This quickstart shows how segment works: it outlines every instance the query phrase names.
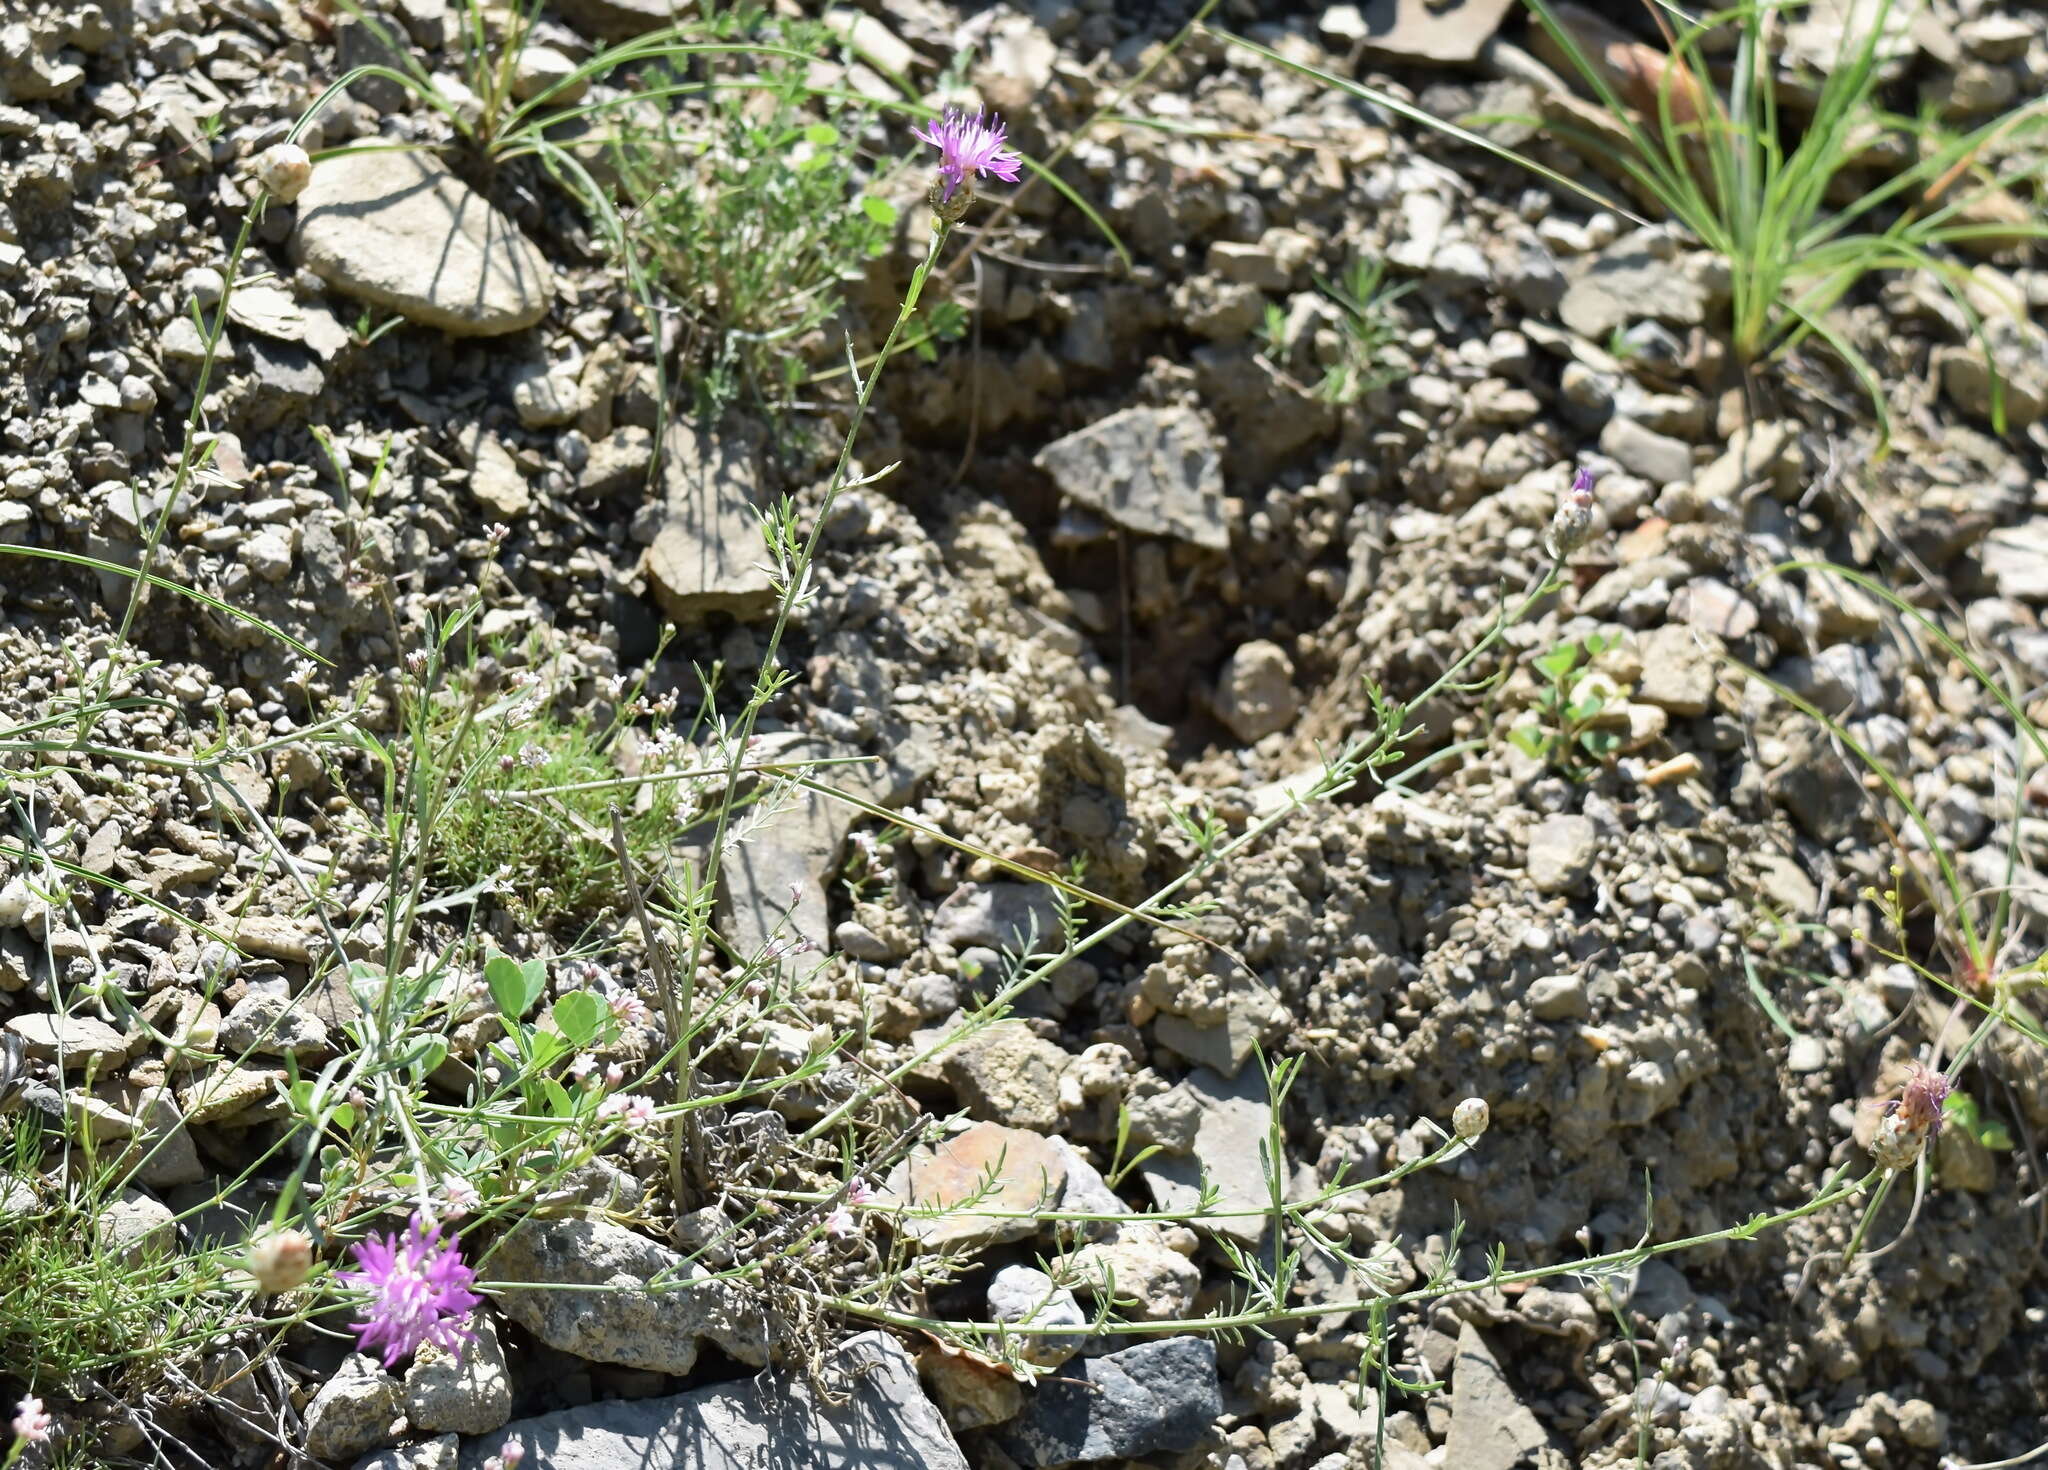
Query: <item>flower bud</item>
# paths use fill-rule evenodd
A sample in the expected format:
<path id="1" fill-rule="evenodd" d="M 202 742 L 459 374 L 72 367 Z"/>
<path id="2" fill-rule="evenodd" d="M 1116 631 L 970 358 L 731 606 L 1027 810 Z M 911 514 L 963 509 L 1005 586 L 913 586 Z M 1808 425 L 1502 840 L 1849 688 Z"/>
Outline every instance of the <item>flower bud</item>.
<path id="1" fill-rule="evenodd" d="M 288 1291 L 304 1282 L 310 1272 L 313 1258 L 312 1241 L 303 1231 L 287 1229 L 266 1234 L 252 1243 L 247 1260 L 248 1268 L 261 1291 L 272 1295 Z"/>
<path id="2" fill-rule="evenodd" d="M 1942 1125 L 1944 1105 L 1952 1085 L 1947 1077 L 1915 1063 L 1899 1098 L 1887 1104 L 1873 1136 L 1871 1147 L 1872 1159 L 1883 1168 L 1902 1171 L 1914 1167 L 1930 1140 L 1938 1136 Z"/>
<path id="3" fill-rule="evenodd" d="M 1490 1107 L 1482 1098 L 1468 1097 L 1457 1104 L 1453 1113 L 1453 1130 L 1458 1138 L 1469 1141 L 1477 1138 L 1487 1130 L 1490 1122 Z"/>
<path id="4" fill-rule="evenodd" d="M 290 204 L 301 194 L 310 181 L 311 161 L 305 150 L 294 143 L 279 143 L 265 150 L 254 162 L 255 178 L 264 191 L 281 202 Z"/>
<path id="5" fill-rule="evenodd" d="M 1561 492 L 1555 514 L 1545 537 L 1546 550 L 1554 557 L 1561 559 L 1579 548 L 1590 537 L 1593 521 L 1595 475 L 1590 469 L 1579 468 L 1568 488 Z"/>

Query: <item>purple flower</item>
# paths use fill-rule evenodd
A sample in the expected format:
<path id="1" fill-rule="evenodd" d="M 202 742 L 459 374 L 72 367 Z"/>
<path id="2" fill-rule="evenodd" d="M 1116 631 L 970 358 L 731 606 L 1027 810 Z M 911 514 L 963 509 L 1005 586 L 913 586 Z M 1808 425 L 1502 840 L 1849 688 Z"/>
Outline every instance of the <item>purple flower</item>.
<path id="1" fill-rule="evenodd" d="M 950 202 L 962 184 L 971 184 L 971 177 L 989 173 L 1006 182 L 1016 182 L 1019 176 L 1020 155 L 1005 146 L 1006 127 L 996 116 L 985 119 L 980 111 L 971 116 L 951 109 L 929 131 L 913 128 L 913 135 L 941 150 L 938 173 L 944 185 L 943 200 Z"/>
<path id="2" fill-rule="evenodd" d="M 440 1224 L 429 1229 L 418 1212 L 413 1213 L 407 1232 L 371 1237 L 351 1248 L 360 1270 L 338 1274 L 338 1280 L 369 1292 L 366 1320 L 350 1324 L 364 1352 L 380 1345 L 386 1369 L 427 1341 L 455 1355 L 474 1335 L 466 1320 L 483 1299 L 469 1290 L 477 1275 L 462 1259 L 457 1242 L 442 1239 Z"/>

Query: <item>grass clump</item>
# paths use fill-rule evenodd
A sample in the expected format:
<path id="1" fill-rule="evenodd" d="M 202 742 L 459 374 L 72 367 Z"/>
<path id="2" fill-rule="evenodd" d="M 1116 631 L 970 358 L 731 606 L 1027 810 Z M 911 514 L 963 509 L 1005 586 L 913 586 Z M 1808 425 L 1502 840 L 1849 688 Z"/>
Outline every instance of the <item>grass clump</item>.
<path id="1" fill-rule="evenodd" d="M 754 64 L 748 74 L 683 105 L 623 113 L 614 151 L 622 195 L 650 271 L 687 326 L 682 359 L 694 369 L 700 412 L 715 413 L 741 393 L 769 405 L 784 403 L 830 345 L 818 330 L 840 309 L 843 284 L 888 245 L 898 214 L 895 205 L 862 189 L 857 141 L 872 119 L 869 106 L 818 91 L 808 79 L 812 65 L 788 53 L 830 54 L 833 37 L 817 22 L 738 12 L 718 17 L 712 28 L 717 39 L 778 45 L 782 50 L 740 59 Z M 661 89 L 685 87 L 689 65 L 673 58 L 649 68 L 649 80 Z"/>
<path id="2" fill-rule="evenodd" d="M 14 1180 L 0 1217 L 0 1381 L 29 1385 L 78 1385 L 110 1374 L 122 1392 L 143 1390 L 152 1345 L 179 1334 L 193 1299 L 193 1263 L 174 1254 L 166 1230 L 155 1239 L 125 1248 L 107 1239 L 90 1191 L 79 1199 L 35 1197 L 28 1183 L 42 1146 L 33 1123 L 20 1113 L 0 1121 L 0 1151 Z"/>
<path id="3" fill-rule="evenodd" d="M 1845 28 L 1838 53 L 1818 83 L 1811 113 L 1795 119 L 1780 106 L 1775 35 L 1786 7 L 1770 3 L 1737 5 L 1696 20 L 1670 8 L 1656 11 L 1669 52 L 1620 67 L 1588 46 L 1548 0 L 1528 0 L 1540 25 L 1627 136 L 1621 151 L 1584 133 L 1573 137 L 1582 150 L 1607 156 L 1640 191 L 1728 263 L 1730 294 L 1730 347 L 1745 370 L 1780 356 L 1811 336 L 1824 341 L 1861 379 L 1882 422 L 1886 401 L 1875 371 L 1828 313 L 1874 272 L 1899 269 L 1929 271 L 1974 322 L 1960 284 L 1968 272 L 1948 255 L 1952 247 L 2042 236 L 2037 220 L 1988 218 L 2015 179 L 1995 179 L 1980 161 L 1994 143 L 2043 121 L 2038 100 L 1969 132 L 1941 137 L 1883 107 L 1885 43 L 1894 6 L 1882 0 L 1860 26 Z M 1868 188 L 1856 188 L 1875 144 L 1889 134 L 1922 144 L 1904 151 L 1913 160 Z M 1732 40 L 1726 99 L 1709 80 L 1706 55 Z"/>
<path id="4" fill-rule="evenodd" d="M 438 882 L 460 890 L 496 891 L 523 919 L 543 928 L 594 913 L 618 901 L 623 889 L 608 825 L 624 794 L 621 761 L 628 719 L 643 715 L 664 728 L 674 713 L 674 695 L 649 701 L 636 690 L 625 693 L 610 719 L 601 722 L 587 709 L 563 718 L 539 676 L 522 670 L 496 693 L 485 693 L 472 665 L 439 691 L 426 693 L 425 738 L 436 754 L 423 767 L 439 777 L 436 818 L 429 827 L 429 864 Z M 660 854 L 697 812 L 698 792 L 690 781 L 661 778 L 691 748 L 689 740 L 670 728 L 651 735 L 634 734 L 633 762 L 645 779 L 622 813 L 631 852 Z"/>
<path id="5" fill-rule="evenodd" d="M 1882 271 L 1926 271 L 1982 336 L 1981 321 L 1963 291 L 1970 272 L 1955 251 L 1987 251 L 2048 236 L 2048 225 L 2013 192 L 2039 176 L 2040 161 L 1995 173 L 1991 162 L 2048 121 L 2048 103 L 2038 98 L 1967 132 L 1944 131 L 1884 107 L 1889 0 L 1847 30 L 1831 67 L 1813 82 L 1812 110 L 1793 115 L 1780 106 L 1776 34 L 1789 5 L 1751 0 L 1694 19 L 1668 6 L 1649 7 L 1667 42 L 1664 52 L 1626 40 L 1611 45 L 1584 39 L 1549 0 L 1527 0 L 1535 20 L 1610 120 L 1600 128 L 1516 118 L 1555 133 L 1632 185 L 1638 196 L 1727 262 L 1729 285 L 1729 343 L 1736 366 L 1750 373 L 1816 338 L 1855 373 L 1885 434 L 1890 430 L 1884 385 L 1833 311 L 1861 284 Z M 1379 89 L 1304 63 L 1228 32 L 1213 31 L 1223 41 L 1530 170 L 1552 183 L 1645 222 L 1581 181 Z M 1886 138 L 1904 141 L 1902 164 L 1884 174 Z M 1994 417 L 2003 430 L 2002 393 L 1993 377 Z M 1725 97 L 1712 78 L 1729 76 Z"/>

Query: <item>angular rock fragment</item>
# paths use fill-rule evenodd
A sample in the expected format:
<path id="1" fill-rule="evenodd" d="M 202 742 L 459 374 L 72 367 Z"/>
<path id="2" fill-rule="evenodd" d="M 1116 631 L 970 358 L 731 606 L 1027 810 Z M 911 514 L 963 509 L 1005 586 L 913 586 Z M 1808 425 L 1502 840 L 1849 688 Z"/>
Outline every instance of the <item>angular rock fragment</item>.
<path id="1" fill-rule="evenodd" d="M 1088 1461 L 1129 1459 L 1158 1452 L 1191 1449 L 1222 1412 L 1222 1396 L 1216 1374 L 1214 1345 L 1208 1338 L 1187 1336 L 1145 1342 L 1117 1353 L 1070 1362 L 1055 1376 L 1041 1381 L 1032 1404 L 1000 1435 L 1003 1448 L 1021 1465 L 1042 1470 Z"/>
<path id="2" fill-rule="evenodd" d="M 765 567 L 767 552 L 755 512 L 758 474 L 754 445 L 737 435 L 718 435 L 681 420 L 670 425 L 662 442 L 664 519 L 644 562 L 653 596 L 673 618 L 693 620 L 714 612 L 745 618 L 762 616 L 774 607 L 775 592 Z"/>
<path id="3" fill-rule="evenodd" d="M 1122 526 L 1142 534 L 1173 537 L 1217 551 L 1229 550 L 1229 531 L 1224 515 L 1220 444 L 1206 423 L 1193 408 L 1139 408 L 1124 409 L 1048 445 L 1033 462 L 1050 476 L 1064 494 Z"/>
<path id="4" fill-rule="evenodd" d="M 382 150 L 340 153 L 319 161 L 299 202 L 292 247 L 298 260 L 342 293 L 455 335 L 499 335 L 531 327 L 546 314 L 556 287 L 546 259 L 505 216 L 428 153 Z"/>
<path id="5" fill-rule="evenodd" d="M 697 1470 L 745 1470 L 749 1467 L 842 1467 L 846 1470 L 968 1470 L 966 1460 L 938 1411 L 922 1391 L 908 1353 L 893 1337 L 873 1331 L 849 1339 L 822 1364 L 817 1384 L 800 1369 L 712 1385 L 669 1397 L 601 1402 L 517 1421 L 462 1445 L 460 1470 L 478 1470 L 515 1438 L 526 1448 L 526 1464 L 556 1470 L 644 1470 L 650 1467 L 687 1466 Z"/>
<path id="6" fill-rule="evenodd" d="M 684 1285 L 703 1273 L 686 1265 L 683 1256 L 637 1233 L 606 1221 L 533 1217 L 508 1234 L 491 1262 L 499 1280 L 521 1283 L 502 1292 L 498 1300 L 505 1313 L 552 1347 L 598 1362 L 668 1373 L 687 1373 L 695 1366 L 701 1340 L 708 1339 L 737 1361 L 760 1367 L 767 1362 L 767 1329 L 760 1305 L 749 1302 L 744 1288 L 710 1280 Z M 637 1285 L 659 1276 L 669 1284 L 656 1290 Z"/>

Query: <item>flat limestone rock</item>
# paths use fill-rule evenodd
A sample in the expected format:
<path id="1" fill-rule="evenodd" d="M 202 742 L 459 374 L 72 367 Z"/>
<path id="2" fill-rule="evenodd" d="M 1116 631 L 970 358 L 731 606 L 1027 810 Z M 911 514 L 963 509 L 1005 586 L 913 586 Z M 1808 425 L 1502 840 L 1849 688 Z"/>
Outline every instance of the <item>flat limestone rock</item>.
<path id="1" fill-rule="evenodd" d="M 848 1340 L 820 1366 L 831 1401 L 823 1400 L 801 1369 L 717 1384 L 662 1398 L 605 1401 L 512 1422 L 499 1431 L 462 1444 L 459 1470 L 478 1470 L 515 1438 L 525 1445 L 528 1463 L 554 1470 L 647 1470 L 651 1467 L 686 1466 L 694 1470 L 757 1470 L 767 1466 L 794 1470 L 967 1470 L 967 1462 L 937 1408 L 923 1392 L 909 1354 L 893 1337 L 870 1331 Z"/>
<path id="2" fill-rule="evenodd" d="M 1190 1072 L 1180 1085 L 1188 1089 L 1201 1108 L 1192 1153 L 1186 1156 L 1155 1155 L 1141 1170 L 1161 1211 L 1192 1211 L 1200 1205 L 1204 1176 L 1216 1187 L 1218 1216 L 1197 1216 L 1188 1222 L 1194 1227 L 1229 1236 L 1247 1246 L 1257 1246 L 1265 1237 L 1270 1217 L 1262 1211 L 1270 1204 L 1262 1153 L 1271 1119 L 1270 1097 L 1264 1076 L 1250 1070 L 1228 1079 L 1203 1067 Z"/>
<path id="3" fill-rule="evenodd" d="M 514 224 L 431 155 L 419 151 L 363 150 L 338 154 L 319 161 L 300 200 L 292 250 L 298 260 L 342 293 L 455 335 L 488 336 L 520 331 L 542 320 L 556 289 L 548 262 Z"/>
<path id="4" fill-rule="evenodd" d="M 947 1216 L 903 1217 L 897 1227 L 930 1251 L 972 1251 L 992 1243 L 1027 1238 L 1037 1232 L 1031 1219 L 1013 1217 L 1013 1213 L 1055 1208 L 1066 1183 L 1065 1163 L 1050 1139 L 1029 1130 L 983 1121 L 931 1148 L 918 1150 L 890 1176 L 884 1197 L 906 1205 L 933 1209 L 971 1200 L 1001 1214 L 986 1215 L 967 1210 Z"/>
<path id="5" fill-rule="evenodd" d="M 502 1290 L 498 1303 L 506 1314 L 548 1345 L 590 1360 L 664 1373 L 687 1374 L 696 1364 L 701 1339 L 709 1339 L 733 1359 L 757 1367 L 768 1361 L 767 1326 L 747 1287 L 709 1280 L 686 1287 L 655 1288 L 635 1284 L 695 1273 L 674 1250 L 607 1220 L 533 1217 L 506 1236 L 492 1262 L 499 1280 L 518 1284 Z M 567 1464 L 542 1453 L 540 1464 Z"/>
<path id="6" fill-rule="evenodd" d="M 671 616 L 688 621 L 721 611 L 744 619 L 765 616 L 775 606 L 775 592 L 764 566 L 768 555 L 755 511 L 758 470 L 754 444 L 739 435 L 718 435 L 681 420 L 669 426 L 662 441 L 662 477 L 665 517 L 644 562 L 653 595 Z"/>
<path id="7" fill-rule="evenodd" d="M 1162 409 L 1139 407 L 1119 411 L 1047 446 L 1034 460 L 1065 495 L 1129 530 L 1149 535 L 1169 536 L 1220 552 L 1229 549 L 1219 442 L 1202 417 L 1190 407 Z"/>
<path id="8" fill-rule="evenodd" d="M 1513 4 L 1511 0 L 1403 0 L 1367 0 L 1362 9 L 1365 48 L 1378 55 L 1402 59 L 1452 63 L 1472 61 L 1492 36 Z"/>
<path id="9" fill-rule="evenodd" d="M 1526 1465 L 1545 1470 L 1562 1470 L 1566 1460 L 1550 1445 L 1548 1435 L 1529 1407 L 1522 1401 L 1478 1328 L 1468 1322 L 1461 1327 L 1453 1370 L 1453 1399 L 1445 1462 L 1462 1470 L 1515 1470 Z"/>
<path id="10" fill-rule="evenodd" d="M 689 9 L 679 0 L 604 0 L 557 0 L 555 7 L 576 29 L 602 40 L 617 41 L 630 39 L 675 22 L 679 12 Z"/>

